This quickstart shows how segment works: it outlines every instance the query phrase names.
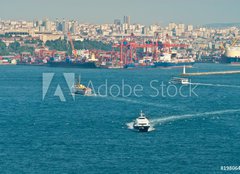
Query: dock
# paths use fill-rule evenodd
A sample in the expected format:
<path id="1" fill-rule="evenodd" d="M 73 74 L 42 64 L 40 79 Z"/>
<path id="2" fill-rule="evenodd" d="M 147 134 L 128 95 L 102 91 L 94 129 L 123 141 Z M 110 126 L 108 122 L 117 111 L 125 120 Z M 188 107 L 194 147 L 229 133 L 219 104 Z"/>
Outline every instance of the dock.
<path id="1" fill-rule="evenodd" d="M 240 74 L 240 71 L 222 71 L 218 72 L 204 72 L 190 73 L 184 73 L 180 75 L 182 76 L 197 76 L 212 75 L 220 75 L 235 74 Z"/>
<path id="2" fill-rule="evenodd" d="M 238 71 L 225 71 L 211 72 L 202 72 L 190 73 L 186 73 L 186 68 L 184 65 L 183 70 L 183 74 L 182 72 L 181 76 L 198 76 L 213 75 L 221 75 L 236 74 L 240 74 L 240 70 Z"/>

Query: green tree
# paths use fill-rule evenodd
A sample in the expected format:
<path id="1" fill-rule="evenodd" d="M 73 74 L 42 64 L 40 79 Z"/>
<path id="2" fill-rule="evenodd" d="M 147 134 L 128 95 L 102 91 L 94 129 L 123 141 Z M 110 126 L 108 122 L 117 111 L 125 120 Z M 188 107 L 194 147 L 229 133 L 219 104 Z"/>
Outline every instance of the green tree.
<path id="1" fill-rule="evenodd" d="M 19 53 L 26 52 L 30 52 L 33 56 L 34 50 L 34 48 L 32 47 L 22 46 L 21 48 L 20 46 Z"/>
<path id="2" fill-rule="evenodd" d="M 6 44 L 1 40 L 0 41 L 0 55 L 7 55 L 8 53 Z"/>
<path id="3" fill-rule="evenodd" d="M 16 42 L 11 43 L 8 48 L 9 48 L 9 51 L 17 53 L 19 52 L 20 48 L 21 47 L 19 42 L 15 41 Z"/>
<path id="4" fill-rule="evenodd" d="M 100 50 L 111 51 L 112 49 L 112 45 L 110 44 L 106 44 L 100 41 L 85 40 L 83 41 L 75 41 L 73 42 L 74 46 L 74 48 L 78 50 L 85 49 L 91 50 L 95 49 Z M 72 50 L 72 49 L 69 42 L 66 40 L 56 39 L 58 40 L 54 40 L 48 41 L 44 44 L 51 50 L 65 51 L 69 54 L 71 54 Z"/>
<path id="5" fill-rule="evenodd" d="M 66 51 L 68 50 L 67 41 L 65 40 L 58 39 L 56 40 L 47 41 L 45 44 L 48 48 L 49 47 L 50 50 Z"/>

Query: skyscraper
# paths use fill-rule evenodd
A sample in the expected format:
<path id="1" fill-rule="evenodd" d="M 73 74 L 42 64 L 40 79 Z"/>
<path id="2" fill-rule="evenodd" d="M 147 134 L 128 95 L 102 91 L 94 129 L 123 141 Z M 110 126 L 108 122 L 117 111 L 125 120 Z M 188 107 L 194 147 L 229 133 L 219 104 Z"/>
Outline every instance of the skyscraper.
<path id="1" fill-rule="evenodd" d="M 169 23 L 169 27 L 168 25 L 169 30 L 171 30 L 175 29 L 177 25 L 174 23 Z"/>
<path id="2" fill-rule="evenodd" d="M 189 32 L 193 31 L 193 25 L 188 25 L 187 27 L 187 31 L 189 31 Z"/>
<path id="3" fill-rule="evenodd" d="M 76 34 L 77 32 L 77 28 L 78 24 L 77 21 L 71 21 L 71 28 L 70 29 L 71 33 Z"/>
<path id="4" fill-rule="evenodd" d="M 130 27 L 130 16 L 124 16 L 124 24 L 128 24 Z"/>
<path id="5" fill-rule="evenodd" d="M 69 26 L 68 23 L 69 25 L 68 20 L 67 22 L 64 18 L 62 24 L 63 31 L 65 34 L 69 32 Z"/>
<path id="6" fill-rule="evenodd" d="M 45 30 L 47 31 L 51 31 L 51 27 L 52 27 L 51 21 L 48 21 L 50 20 L 46 18 L 44 21 Z"/>

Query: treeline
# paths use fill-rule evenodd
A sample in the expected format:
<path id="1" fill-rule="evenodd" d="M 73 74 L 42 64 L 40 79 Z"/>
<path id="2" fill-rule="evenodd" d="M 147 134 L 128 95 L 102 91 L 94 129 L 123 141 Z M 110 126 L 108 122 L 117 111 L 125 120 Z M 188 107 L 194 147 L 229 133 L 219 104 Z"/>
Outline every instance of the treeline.
<path id="1" fill-rule="evenodd" d="M 25 46 L 21 46 L 19 42 L 15 41 L 15 42 L 9 44 L 9 46 L 7 46 L 1 39 L 0 41 L 0 54 L 1 56 L 5 55 L 9 55 L 10 53 L 14 53 L 19 54 L 23 52 L 30 52 L 32 55 L 34 51 L 34 48 L 32 47 Z"/>
<path id="2" fill-rule="evenodd" d="M 100 41 L 85 40 L 83 41 L 75 41 L 73 42 L 75 49 L 79 50 L 84 49 L 92 50 L 95 49 L 100 50 L 111 51 L 112 49 L 112 45 L 110 44 L 106 44 Z M 45 45 L 51 49 L 51 50 L 66 51 L 68 52 L 71 51 L 71 47 L 69 42 L 66 40 L 56 39 L 58 40 L 47 41 Z"/>
<path id="3" fill-rule="evenodd" d="M 35 45 L 40 46 L 44 45 L 42 41 L 38 40 L 27 40 L 23 42 L 28 46 L 21 46 L 21 44 L 20 43 L 16 41 L 12 43 L 7 46 L 0 38 L 0 55 L 8 55 L 12 53 L 21 54 L 19 53 L 26 52 L 30 52 L 33 56 L 34 52 L 34 47 L 32 47 L 26 44 L 37 44 Z M 95 49 L 100 50 L 111 51 L 112 49 L 112 45 L 110 44 L 106 44 L 100 41 L 85 40 L 83 41 L 75 41 L 73 42 L 75 49 L 79 50 L 84 49 L 93 50 Z M 66 40 L 58 39 L 56 40 L 48 41 L 44 44 L 51 50 L 65 51 L 69 54 L 71 54 L 72 50 L 72 49 L 69 42 Z"/>

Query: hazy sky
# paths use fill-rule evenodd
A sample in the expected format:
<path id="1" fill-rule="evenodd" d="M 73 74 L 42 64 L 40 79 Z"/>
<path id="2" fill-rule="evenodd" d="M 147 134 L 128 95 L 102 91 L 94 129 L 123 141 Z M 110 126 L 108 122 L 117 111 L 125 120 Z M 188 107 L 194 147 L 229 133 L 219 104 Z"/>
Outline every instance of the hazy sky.
<path id="1" fill-rule="evenodd" d="M 122 20 L 123 16 L 127 15 L 131 16 L 131 22 L 136 23 L 151 24 L 153 23 L 166 24 L 170 22 L 181 22 L 189 24 L 191 23 L 195 25 L 211 23 L 232 22 L 240 22 L 240 0 L 63 0 L 0 0 L 0 18 L 5 19 L 24 19 L 29 20 L 47 17 L 51 19 L 60 18 L 74 19 L 81 22 L 98 23 L 112 23 L 114 19 L 118 18 Z"/>

